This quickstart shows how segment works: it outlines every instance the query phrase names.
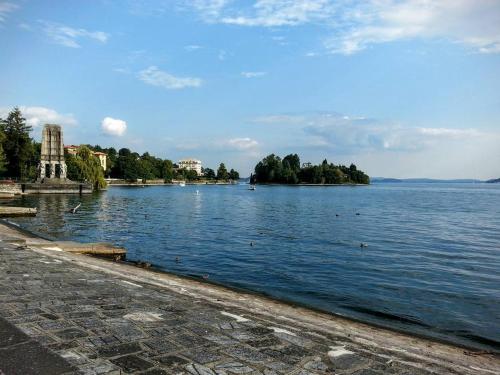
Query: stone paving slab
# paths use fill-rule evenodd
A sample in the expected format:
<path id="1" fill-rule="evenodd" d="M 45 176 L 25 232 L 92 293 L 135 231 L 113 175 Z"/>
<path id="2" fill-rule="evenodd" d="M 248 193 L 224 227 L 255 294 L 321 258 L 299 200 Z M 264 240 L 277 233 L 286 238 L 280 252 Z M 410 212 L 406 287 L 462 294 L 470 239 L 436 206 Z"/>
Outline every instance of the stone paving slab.
<path id="1" fill-rule="evenodd" d="M 0 317 L 0 374 L 32 375 L 41 374 L 72 374 L 78 371 L 60 356 L 50 351 L 40 343 L 32 339 L 14 325 L 6 320 Z"/>
<path id="2" fill-rule="evenodd" d="M 494 356 L 465 356 L 464 350 L 375 329 L 363 338 L 355 332 L 360 327 L 328 316 L 316 318 L 313 312 L 288 306 L 275 310 L 271 301 L 268 315 L 263 314 L 265 301 L 256 297 L 253 310 L 245 307 L 251 298 L 228 290 L 219 295 L 211 287 L 193 286 L 188 280 L 177 282 L 176 288 L 159 282 L 164 276 L 124 265 L 79 255 L 43 252 L 13 243 L 0 242 L 0 315 L 8 325 L 0 326 L 0 374 L 30 374 L 29 370 L 19 372 L 13 365 L 24 362 L 10 350 L 18 346 L 26 352 L 32 351 L 51 359 L 52 363 L 62 367 L 52 370 L 37 363 L 39 374 L 73 373 L 78 374 L 141 374 L 222 375 L 242 374 L 259 375 L 315 375 L 338 374 L 373 375 L 392 374 L 485 374 L 500 373 L 500 360 Z M 387 337 L 384 347 L 376 346 L 366 338 L 371 335 L 383 337 Z M 306 318 L 315 324 L 306 325 Z M 232 301 L 225 301 L 226 293 Z M 399 347 L 403 341 L 407 347 Z"/>

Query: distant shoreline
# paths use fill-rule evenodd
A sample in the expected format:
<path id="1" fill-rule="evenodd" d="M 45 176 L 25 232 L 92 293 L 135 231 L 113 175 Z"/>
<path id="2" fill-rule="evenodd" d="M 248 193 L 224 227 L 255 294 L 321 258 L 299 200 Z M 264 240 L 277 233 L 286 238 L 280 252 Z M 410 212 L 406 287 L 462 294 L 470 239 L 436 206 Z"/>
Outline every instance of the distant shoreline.
<path id="1" fill-rule="evenodd" d="M 274 183 L 257 183 L 256 186 L 283 186 L 298 187 L 302 186 L 321 187 L 325 186 L 325 187 L 346 186 L 369 186 L 370 184 L 349 183 L 335 184 L 322 184 L 302 183 L 294 184 Z"/>
<path id="2" fill-rule="evenodd" d="M 464 183 L 469 184 L 494 182 L 496 180 L 487 180 L 465 179 L 451 179 L 447 180 L 443 179 L 418 178 L 408 178 L 404 179 L 392 178 L 374 177 L 369 181 L 372 183 Z"/>

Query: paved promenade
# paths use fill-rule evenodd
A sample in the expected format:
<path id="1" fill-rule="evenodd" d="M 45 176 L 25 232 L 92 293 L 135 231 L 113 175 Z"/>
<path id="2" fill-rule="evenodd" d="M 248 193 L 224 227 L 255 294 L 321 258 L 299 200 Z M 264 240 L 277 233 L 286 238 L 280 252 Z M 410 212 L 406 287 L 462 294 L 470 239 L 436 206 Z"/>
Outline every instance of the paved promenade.
<path id="1" fill-rule="evenodd" d="M 254 375 L 294 374 L 298 375 L 335 374 L 377 375 L 388 374 L 500 374 L 500 359 L 490 354 L 472 353 L 462 349 L 380 329 L 281 303 L 257 296 L 239 293 L 223 288 L 118 263 L 62 252 L 53 244 L 18 234 L 0 224 L 0 329 L 0 374 L 158 374 L 215 375 L 247 374 Z"/>

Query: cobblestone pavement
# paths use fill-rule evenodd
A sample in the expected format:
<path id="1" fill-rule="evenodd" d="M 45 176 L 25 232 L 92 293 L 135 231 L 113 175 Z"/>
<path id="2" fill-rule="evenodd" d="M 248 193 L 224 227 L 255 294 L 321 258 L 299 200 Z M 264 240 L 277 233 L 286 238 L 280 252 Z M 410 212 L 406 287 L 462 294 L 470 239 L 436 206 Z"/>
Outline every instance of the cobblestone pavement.
<path id="1" fill-rule="evenodd" d="M 402 350 L 389 351 L 365 346 L 350 340 L 346 335 L 337 335 L 319 330 L 303 330 L 291 321 L 263 317 L 248 310 L 228 309 L 213 302 L 177 293 L 167 288 L 139 282 L 98 270 L 87 268 L 78 263 L 38 253 L 19 244 L 0 242 L 0 316 L 20 329 L 31 339 L 66 361 L 72 368 L 63 366 L 48 373 L 115 374 L 124 373 L 214 375 L 248 374 L 253 375 L 294 374 L 298 375 L 333 374 L 379 375 L 384 374 L 453 374 L 466 373 L 443 364 L 427 362 L 425 356 L 417 363 Z M 488 370 L 473 370 L 479 362 L 469 368 L 471 374 L 494 373 L 490 360 Z M 0 370 L 8 355 L 0 349 Z M 92 259 L 107 264 L 118 266 L 114 263 Z"/>

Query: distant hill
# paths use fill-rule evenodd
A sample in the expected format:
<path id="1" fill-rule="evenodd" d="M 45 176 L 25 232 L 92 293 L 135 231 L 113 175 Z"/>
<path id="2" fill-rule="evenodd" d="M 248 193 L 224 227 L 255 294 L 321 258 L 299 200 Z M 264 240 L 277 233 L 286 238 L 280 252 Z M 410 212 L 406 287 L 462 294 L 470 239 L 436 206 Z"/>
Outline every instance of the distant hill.
<path id="1" fill-rule="evenodd" d="M 496 179 L 487 180 L 486 183 L 500 183 L 500 178 Z"/>
<path id="2" fill-rule="evenodd" d="M 373 177 L 369 180 L 373 183 L 398 183 L 403 182 L 405 181 L 401 179 L 391 178 L 377 177 Z"/>
<path id="3" fill-rule="evenodd" d="M 448 180 L 440 179 L 418 178 L 399 179 L 391 178 L 378 177 L 374 177 L 370 179 L 372 183 L 403 183 L 401 182 L 410 183 L 480 183 L 484 181 L 473 179 L 454 179 Z M 498 180 L 491 180 L 487 182 L 494 182 Z M 500 182 L 500 179 L 497 181 Z"/>

